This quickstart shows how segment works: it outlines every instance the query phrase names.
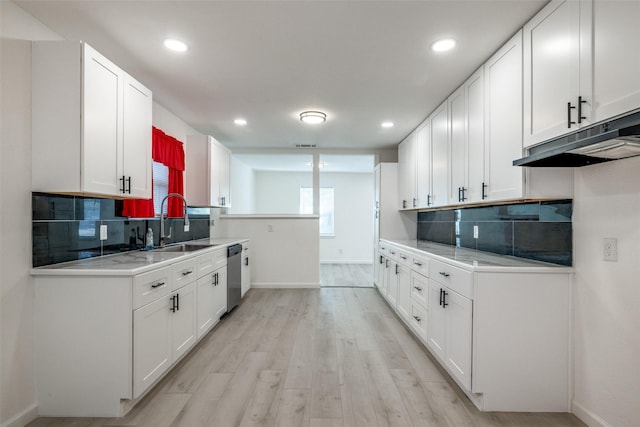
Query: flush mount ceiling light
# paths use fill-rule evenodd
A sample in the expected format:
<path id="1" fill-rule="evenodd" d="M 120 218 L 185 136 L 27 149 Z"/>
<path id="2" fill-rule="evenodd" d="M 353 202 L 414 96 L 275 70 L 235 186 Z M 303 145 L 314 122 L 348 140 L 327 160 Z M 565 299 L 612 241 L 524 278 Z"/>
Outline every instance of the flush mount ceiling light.
<path id="1" fill-rule="evenodd" d="M 301 113 L 300 114 L 300 120 L 305 123 L 310 124 L 318 124 L 322 123 L 326 121 L 326 114 L 322 112 L 318 111 L 306 111 Z"/>
<path id="2" fill-rule="evenodd" d="M 450 50 L 454 48 L 456 44 L 455 40 L 451 38 L 444 38 L 446 39 L 442 39 L 435 42 L 431 45 L 431 49 L 436 52 L 444 52 Z"/>
<path id="3" fill-rule="evenodd" d="M 245 126 L 247 123 L 246 119 L 238 118 L 234 120 L 234 123 L 239 126 Z"/>
<path id="4" fill-rule="evenodd" d="M 164 46 L 168 49 L 177 52 L 184 52 L 188 50 L 188 46 L 183 42 L 175 39 L 165 39 L 164 42 Z"/>
<path id="5" fill-rule="evenodd" d="M 384 121 L 386 122 L 382 122 L 381 125 L 382 128 L 390 128 L 394 126 L 394 123 L 390 121 Z"/>

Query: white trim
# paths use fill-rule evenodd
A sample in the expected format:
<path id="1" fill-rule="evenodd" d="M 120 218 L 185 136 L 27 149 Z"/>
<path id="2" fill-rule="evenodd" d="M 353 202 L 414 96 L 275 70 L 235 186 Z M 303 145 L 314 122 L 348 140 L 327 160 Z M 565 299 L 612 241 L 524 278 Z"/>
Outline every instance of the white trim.
<path id="1" fill-rule="evenodd" d="M 573 414 L 590 427 L 612 427 L 612 425 L 608 423 L 602 418 L 579 403 L 574 400 L 571 403 L 571 409 Z"/>
<path id="2" fill-rule="evenodd" d="M 38 416 L 37 411 L 37 404 L 34 403 L 29 407 L 23 411 L 7 421 L 0 426 L 3 427 L 22 427 L 30 423 L 35 420 Z"/>
<path id="3" fill-rule="evenodd" d="M 373 262 L 370 260 L 322 260 L 321 259 L 320 264 L 362 264 L 373 265 Z"/>
<path id="4" fill-rule="evenodd" d="M 261 283 L 251 282 L 251 288 L 261 288 L 265 289 L 274 288 L 285 288 L 289 289 L 306 288 L 321 288 L 320 283 L 299 283 L 297 282 L 285 283 L 269 282 Z"/>

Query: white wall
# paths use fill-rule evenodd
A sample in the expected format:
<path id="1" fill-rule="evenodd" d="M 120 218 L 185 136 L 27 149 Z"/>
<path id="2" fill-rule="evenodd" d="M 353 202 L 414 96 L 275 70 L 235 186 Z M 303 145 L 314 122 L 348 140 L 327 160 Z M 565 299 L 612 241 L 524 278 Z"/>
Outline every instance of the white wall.
<path id="1" fill-rule="evenodd" d="M 21 425 L 35 416 L 36 407 L 35 394 L 33 299 L 33 282 L 29 274 L 31 263 L 31 47 L 29 40 L 51 40 L 60 39 L 57 35 L 12 3 L 3 0 L 0 4 L 1 58 L 1 100 L 0 113 L 1 143 L 0 150 L 1 166 L 0 170 L 2 205 L 0 224 L 0 242 L 2 255 L 0 263 L 0 338 L 1 342 L 0 371 L 0 421 L 3 426 L 12 424 Z"/>
<path id="2" fill-rule="evenodd" d="M 161 105 L 154 101 L 153 104 L 153 117 L 152 119 L 153 125 L 167 134 L 174 137 L 185 144 L 187 143 L 187 135 L 197 135 L 201 134 Z"/>
<path id="3" fill-rule="evenodd" d="M 275 287 L 280 288 L 319 287 L 319 221 L 317 216 L 297 217 L 258 216 L 228 217 L 219 217 L 219 226 L 212 227 L 212 237 L 231 238 L 241 237 L 251 239 L 251 253 L 250 258 L 252 287 Z"/>
<path id="4" fill-rule="evenodd" d="M 254 199 L 255 189 L 255 174 L 252 168 L 236 158 L 235 156 L 231 156 L 231 161 L 230 190 L 232 207 L 228 209 L 228 213 L 233 214 L 247 214 L 255 212 L 255 203 Z"/>
<path id="5" fill-rule="evenodd" d="M 639 426 L 640 419 L 640 314 L 640 157 L 575 169 L 574 225 L 575 284 L 574 295 L 574 412 L 591 425 L 626 427 Z M 604 237 L 618 238 L 618 262 L 602 261 Z"/>
<path id="6" fill-rule="evenodd" d="M 256 214 L 299 214 L 299 193 L 301 187 L 313 187 L 313 176 L 311 172 L 287 172 L 255 171 L 255 184 L 254 205 Z"/>
<path id="7" fill-rule="evenodd" d="M 320 263 L 371 263 L 373 255 L 373 215 L 374 193 L 374 173 L 320 173 L 320 187 L 334 187 L 334 229 L 335 237 L 320 237 Z"/>

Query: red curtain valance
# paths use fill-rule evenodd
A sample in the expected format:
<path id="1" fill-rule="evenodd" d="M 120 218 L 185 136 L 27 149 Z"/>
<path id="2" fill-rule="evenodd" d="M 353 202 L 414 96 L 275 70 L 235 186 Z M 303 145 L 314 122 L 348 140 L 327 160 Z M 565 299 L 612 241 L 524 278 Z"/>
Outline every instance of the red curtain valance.
<path id="1" fill-rule="evenodd" d="M 168 193 L 176 193 L 184 195 L 183 172 L 185 169 L 185 156 L 183 143 L 171 136 L 166 134 L 158 128 L 152 127 L 152 157 L 155 162 L 161 163 L 167 166 L 169 170 L 168 179 Z M 153 199 L 153 188 L 152 191 L 152 199 L 128 199 L 124 201 L 123 208 L 123 216 L 139 218 L 152 218 L 155 216 Z M 184 213 L 184 205 L 181 199 L 173 197 L 168 199 L 167 212 L 167 217 L 182 217 Z"/>

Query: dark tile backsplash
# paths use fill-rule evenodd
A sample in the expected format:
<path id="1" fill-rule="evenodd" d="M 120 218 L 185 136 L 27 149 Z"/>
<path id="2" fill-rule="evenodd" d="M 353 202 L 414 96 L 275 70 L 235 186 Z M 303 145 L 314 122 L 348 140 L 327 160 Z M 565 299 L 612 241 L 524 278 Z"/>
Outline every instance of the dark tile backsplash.
<path id="1" fill-rule="evenodd" d="M 572 200 L 561 200 L 465 208 L 424 212 L 418 212 L 418 239 L 495 253 L 503 255 L 509 255 L 568 266 L 572 266 Z M 473 227 L 478 225 L 478 239 L 474 238 Z"/>
<path id="2" fill-rule="evenodd" d="M 160 225 L 159 218 L 141 219 L 131 219 L 122 216 L 122 201 L 110 199 L 91 198 L 32 193 L 32 217 L 33 263 L 34 267 L 123 252 L 144 248 L 146 231 L 150 227 L 153 231 L 155 247 L 159 245 Z M 167 228 L 172 227 L 173 243 L 209 237 L 210 231 L 209 215 L 190 215 L 190 232 L 183 232 L 184 222 L 183 218 L 166 220 L 165 224 Z M 99 226 L 106 223 L 108 230 L 107 240 L 99 241 Z"/>

